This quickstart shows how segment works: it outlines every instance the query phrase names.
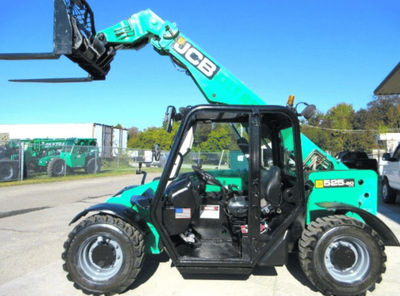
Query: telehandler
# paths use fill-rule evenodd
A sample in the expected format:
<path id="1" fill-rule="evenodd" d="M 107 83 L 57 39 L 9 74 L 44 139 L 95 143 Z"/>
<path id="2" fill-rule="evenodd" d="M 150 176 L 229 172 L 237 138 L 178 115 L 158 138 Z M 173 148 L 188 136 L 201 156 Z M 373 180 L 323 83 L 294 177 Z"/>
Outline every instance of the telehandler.
<path id="1" fill-rule="evenodd" d="M 177 109 L 170 105 L 165 113 L 167 130 L 171 131 L 173 121 L 181 122 L 161 177 L 147 183 L 142 178 L 142 184 L 126 187 L 103 203 L 87 208 L 72 219 L 71 224 L 91 213 L 70 232 L 62 254 L 67 278 L 85 293 L 94 295 L 122 293 L 130 287 L 140 272 L 146 254 L 168 253 L 175 267 L 183 274 L 251 274 L 255 267 L 286 265 L 289 252 L 298 252 L 301 267 L 310 281 L 325 295 L 363 295 L 381 281 L 386 261 L 385 246 L 399 246 L 399 242 L 391 230 L 377 217 L 377 175 L 374 171 L 349 169 L 323 151 L 301 134 L 298 116 L 309 118 L 316 107 L 304 103 L 306 107 L 300 113 L 291 96 L 286 106 L 268 106 L 254 93 L 183 34 L 174 23 L 164 21 L 150 10 L 140 12 L 108 29 L 95 32 L 93 12 L 85 0 L 55 0 L 54 49 L 52 53 L 30 54 L 1 54 L 0 59 L 37 59 L 58 58 L 63 54 L 89 73 L 88 78 L 38 79 L 21 80 L 27 82 L 66 82 L 104 80 L 110 69 L 110 65 L 118 50 L 140 49 L 150 42 L 157 53 L 167 56 L 188 73 L 210 104 Z M 207 126 L 210 130 L 220 127 L 228 128 L 240 151 L 234 155 L 241 165 L 222 168 L 218 170 L 192 165 L 188 156 L 194 145 L 198 145 L 198 132 Z"/>

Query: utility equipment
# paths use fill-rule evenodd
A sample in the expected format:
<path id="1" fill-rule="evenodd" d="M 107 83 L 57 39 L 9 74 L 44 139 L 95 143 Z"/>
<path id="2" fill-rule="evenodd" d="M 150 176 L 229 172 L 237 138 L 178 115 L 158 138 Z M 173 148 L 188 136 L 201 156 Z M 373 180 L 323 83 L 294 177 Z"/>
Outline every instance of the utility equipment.
<path id="1" fill-rule="evenodd" d="M 142 11 L 105 30 L 95 32 L 93 13 L 85 0 L 55 0 L 54 52 L 50 54 L 0 55 L 4 59 L 19 59 L 59 57 L 62 53 L 89 73 L 89 77 L 82 79 L 58 79 L 22 80 L 26 82 L 62 82 L 104 80 L 118 49 L 140 49 L 149 42 L 158 53 L 169 57 L 189 74 L 210 104 L 177 109 L 169 105 L 166 114 L 166 128 L 170 131 L 175 120 L 181 122 L 161 177 L 148 183 L 143 178 L 141 186 L 128 186 L 103 203 L 87 208 L 72 219 L 71 225 L 89 213 L 95 214 L 82 221 L 73 229 L 64 245 L 63 260 L 68 279 L 86 294 L 106 294 L 121 293 L 131 286 L 143 265 L 145 254 L 157 254 L 166 251 L 177 269 L 182 273 L 250 274 L 256 266 L 286 265 L 289 252 L 298 252 L 301 266 L 309 280 L 323 293 L 330 295 L 359 295 L 374 289 L 385 269 L 385 246 L 399 246 L 399 242 L 390 229 L 377 216 L 377 173 L 369 170 L 350 170 L 323 151 L 300 133 L 298 116 L 310 117 L 316 107 L 308 104 L 300 113 L 291 96 L 286 106 L 268 106 L 255 94 L 181 32 L 175 24 L 163 20 L 150 10 Z M 193 172 L 181 173 L 188 163 L 186 159 L 195 143 L 196 133 L 205 126 L 211 128 L 218 126 L 229 130 L 242 153 L 236 156 L 247 164 L 230 169 L 211 170 L 200 166 L 192 166 Z"/>

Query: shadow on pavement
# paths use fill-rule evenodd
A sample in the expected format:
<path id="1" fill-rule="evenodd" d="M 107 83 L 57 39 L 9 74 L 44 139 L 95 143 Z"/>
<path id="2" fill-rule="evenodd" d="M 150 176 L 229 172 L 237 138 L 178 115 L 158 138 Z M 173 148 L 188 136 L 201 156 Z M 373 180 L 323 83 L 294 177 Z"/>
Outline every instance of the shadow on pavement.
<path id="1" fill-rule="evenodd" d="M 147 255 L 144 262 L 141 270 L 133 284 L 123 293 L 125 293 L 135 289 L 136 288 L 145 283 L 152 277 L 158 268 L 160 263 L 169 261 L 169 256 L 165 253 L 163 253 L 159 255 Z"/>
<path id="2" fill-rule="evenodd" d="M 300 265 L 298 258 L 298 254 L 296 253 L 289 253 L 288 256 L 288 262 L 286 266 L 286 267 L 290 274 L 304 286 L 306 286 L 316 293 L 318 291 L 315 287 L 308 279 L 304 273 Z"/>

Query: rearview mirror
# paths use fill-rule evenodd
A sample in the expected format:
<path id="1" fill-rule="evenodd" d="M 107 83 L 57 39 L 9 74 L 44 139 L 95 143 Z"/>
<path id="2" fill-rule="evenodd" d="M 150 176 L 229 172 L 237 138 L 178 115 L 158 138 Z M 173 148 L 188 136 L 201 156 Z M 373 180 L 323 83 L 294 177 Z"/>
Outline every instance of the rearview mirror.
<path id="1" fill-rule="evenodd" d="M 302 111 L 300 115 L 304 117 L 304 118 L 308 120 L 309 119 L 313 116 L 316 110 L 316 106 L 312 104 L 311 105 L 307 105 L 306 108 Z"/>
<path id="2" fill-rule="evenodd" d="M 156 144 L 155 147 L 154 146 L 152 153 L 153 151 L 153 157 L 155 161 L 159 161 L 160 159 L 160 145 L 158 144 Z"/>
<path id="3" fill-rule="evenodd" d="M 168 106 L 165 114 L 164 121 L 166 124 L 166 130 L 169 134 L 172 130 L 172 128 L 174 121 L 176 113 L 176 110 L 174 106 Z"/>

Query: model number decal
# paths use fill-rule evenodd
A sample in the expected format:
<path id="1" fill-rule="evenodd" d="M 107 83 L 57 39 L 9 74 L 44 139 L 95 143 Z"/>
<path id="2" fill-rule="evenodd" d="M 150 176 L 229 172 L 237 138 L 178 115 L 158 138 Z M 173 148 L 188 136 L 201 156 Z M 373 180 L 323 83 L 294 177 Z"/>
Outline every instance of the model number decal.
<path id="1" fill-rule="evenodd" d="M 207 57 L 197 49 L 184 38 L 180 36 L 173 45 L 173 49 L 190 63 L 194 66 L 203 74 L 208 78 L 212 79 L 219 70 L 220 68 Z"/>
<path id="2" fill-rule="evenodd" d="M 353 179 L 328 179 L 326 180 L 316 180 L 315 183 L 315 187 L 318 188 L 331 188 L 350 187 L 354 187 L 355 185 L 355 180 Z"/>

